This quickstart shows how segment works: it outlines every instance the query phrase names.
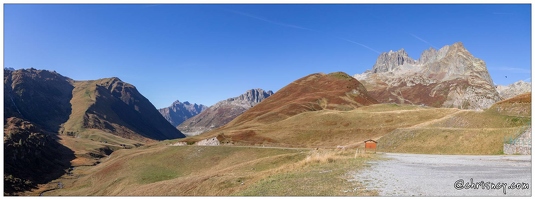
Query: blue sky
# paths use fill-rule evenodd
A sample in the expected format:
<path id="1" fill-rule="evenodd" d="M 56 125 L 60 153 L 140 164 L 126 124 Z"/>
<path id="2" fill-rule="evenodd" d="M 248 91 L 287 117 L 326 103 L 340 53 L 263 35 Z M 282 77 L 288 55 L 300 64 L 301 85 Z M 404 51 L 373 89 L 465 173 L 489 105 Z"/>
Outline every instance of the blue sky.
<path id="1" fill-rule="evenodd" d="M 158 108 L 166 107 L 176 100 L 212 105 L 218 101 L 239 95 L 252 88 L 259 88 L 276 91 L 295 80 L 312 73 L 342 71 L 352 75 L 371 69 L 380 52 L 404 48 L 412 58 L 418 59 L 422 51 L 431 47 L 439 48 L 461 41 L 474 56 L 485 61 L 495 84 L 506 85 L 519 80 L 531 81 L 531 5 L 321 5 L 233 5 L 151 5 L 145 4 L 93 5 L 28 5 L 4 4 L 4 67 L 48 69 L 77 80 L 90 80 L 115 76 L 133 85 Z"/>

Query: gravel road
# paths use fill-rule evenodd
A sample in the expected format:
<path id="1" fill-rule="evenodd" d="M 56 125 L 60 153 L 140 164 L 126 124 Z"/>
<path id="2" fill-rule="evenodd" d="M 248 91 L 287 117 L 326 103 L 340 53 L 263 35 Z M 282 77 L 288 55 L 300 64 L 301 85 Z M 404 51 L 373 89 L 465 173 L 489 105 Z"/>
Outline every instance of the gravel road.
<path id="1" fill-rule="evenodd" d="M 531 155 L 523 156 L 516 155 L 498 156 L 437 155 L 383 153 L 381 156 L 386 159 L 367 163 L 369 167 L 364 170 L 354 172 L 354 181 L 359 181 L 368 189 L 379 190 L 379 196 L 499 196 L 532 196 L 532 186 Z M 520 186 L 518 190 L 515 186 Z"/>

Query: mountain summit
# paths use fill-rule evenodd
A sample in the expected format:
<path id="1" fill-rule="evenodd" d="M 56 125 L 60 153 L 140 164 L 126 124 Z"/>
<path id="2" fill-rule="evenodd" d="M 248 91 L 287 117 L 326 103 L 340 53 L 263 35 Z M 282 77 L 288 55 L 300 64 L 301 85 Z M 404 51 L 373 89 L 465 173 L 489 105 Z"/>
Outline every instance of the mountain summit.
<path id="1" fill-rule="evenodd" d="M 372 97 L 383 103 L 399 103 L 420 104 L 437 107 L 455 107 L 463 109 L 484 109 L 489 107 L 500 99 L 485 65 L 484 61 L 474 57 L 464 46 L 460 41 L 450 46 L 445 46 L 437 50 L 433 48 L 424 51 L 418 60 L 411 59 L 406 52 L 402 49 L 396 52 L 382 53 L 373 68 L 361 74 L 357 74 L 353 76 L 363 83 Z"/>

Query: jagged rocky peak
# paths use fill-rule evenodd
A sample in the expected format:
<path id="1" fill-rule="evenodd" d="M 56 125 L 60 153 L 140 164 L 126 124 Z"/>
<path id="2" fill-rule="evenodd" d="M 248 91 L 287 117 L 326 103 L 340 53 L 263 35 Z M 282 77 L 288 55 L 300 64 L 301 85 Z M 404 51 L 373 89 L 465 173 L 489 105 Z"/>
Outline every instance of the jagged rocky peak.
<path id="1" fill-rule="evenodd" d="M 391 71 L 397 67 L 406 64 L 416 64 L 416 61 L 414 59 L 410 58 L 406 51 L 403 48 L 395 52 L 391 50 L 390 52 L 386 53 L 385 52 L 380 55 L 379 56 L 377 60 L 372 69 L 372 72 L 375 73 L 386 72 Z"/>
<path id="2" fill-rule="evenodd" d="M 450 46 L 446 45 L 447 46 L 452 50 L 458 52 L 468 52 L 468 51 L 464 46 L 462 42 L 457 42 L 455 43 Z"/>
<path id="3" fill-rule="evenodd" d="M 262 101 L 264 99 L 272 95 L 273 93 L 271 90 L 267 91 L 266 91 L 262 89 L 253 89 L 249 90 L 235 99 L 236 100 L 241 100 L 257 104 L 258 103 Z"/>
<path id="4" fill-rule="evenodd" d="M 177 100 L 173 102 L 171 106 L 159 109 L 158 111 L 162 114 L 162 116 L 174 126 L 178 126 L 179 124 L 192 117 L 195 116 L 208 108 L 208 107 L 202 104 L 195 104 L 197 103 L 191 104 L 189 101 L 181 102 Z"/>
<path id="5" fill-rule="evenodd" d="M 440 60 L 445 57 L 448 52 L 451 46 L 447 45 L 437 50 L 435 48 L 431 47 L 423 52 L 418 60 L 418 64 L 426 64 L 435 62 Z"/>
<path id="6" fill-rule="evenodd" d="M 418 58 L 418 63 L 422 64 L 431 62 L 435 61 L 437 57 L 438 51 L 432 47 L 431 47 L 423 52 L 422 53 L 419 59 Z"/>

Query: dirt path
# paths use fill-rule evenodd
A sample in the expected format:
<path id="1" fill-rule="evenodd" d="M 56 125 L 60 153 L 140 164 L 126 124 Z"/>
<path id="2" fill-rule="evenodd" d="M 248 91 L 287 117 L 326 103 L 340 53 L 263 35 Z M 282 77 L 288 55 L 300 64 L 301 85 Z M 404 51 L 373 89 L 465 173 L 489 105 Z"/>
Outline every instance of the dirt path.
<path id="1" fill-rule="evenodd" d="M 380 196 L 496 196 L 500 197 L 507 196 L 531 196 L 532 181 L 531 164 L 531 156 L 482 156 L 460 155 L 434 155 L 412 154 L 400 154 L 386 153 L 381 156 L 387 159 L 369 162 L 369 168 L 357 172 L 353 172 L 353 180 L 361 182 L 367 189 L 378 190 Z M 483 180 L 483 186 L 479 186 L 478 189 L 470 188 L 455 189 L 454 185 L 464 185 L 474 183 L 474 187 Z M 510 188 L 512 183 L 523 183 L 524 189 L 518 189 Z M 498 183 L 502 187 L 505 183 L 507 188 L 499 188 Z M 492 190 L 492 184 L 496 185 Z M 465 184 L 460 184 L 462 180 Z M 524 188 L 529 185 L 529 189 Z"/>
<path id="2" fill-rule="evenodd" d="M 412 128 L 418 128 L 425 127 L 436 122 L 437 122 L 451 118 L 454 116 L 455 116 L 460 113 L 467 112 L 471 112 L 471 110 L 459 110 L 440 118 L 431 120 L 423 122 L 424 123 L 417 124 L 413 126 L 409 127 Z"/>

